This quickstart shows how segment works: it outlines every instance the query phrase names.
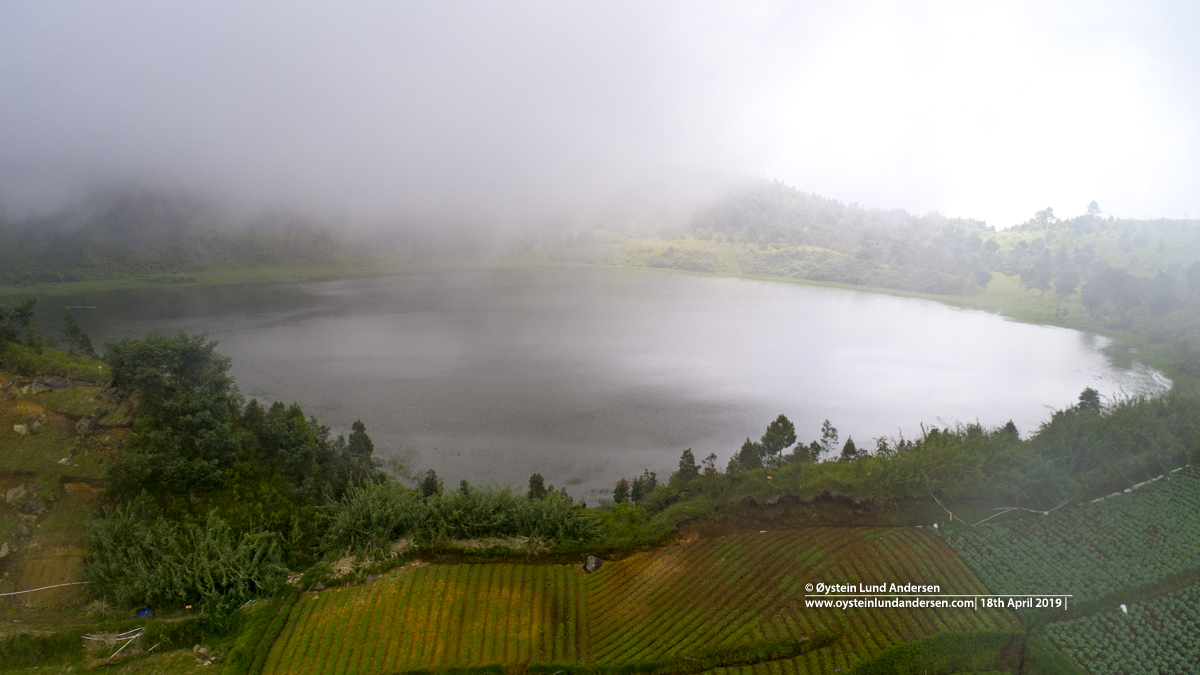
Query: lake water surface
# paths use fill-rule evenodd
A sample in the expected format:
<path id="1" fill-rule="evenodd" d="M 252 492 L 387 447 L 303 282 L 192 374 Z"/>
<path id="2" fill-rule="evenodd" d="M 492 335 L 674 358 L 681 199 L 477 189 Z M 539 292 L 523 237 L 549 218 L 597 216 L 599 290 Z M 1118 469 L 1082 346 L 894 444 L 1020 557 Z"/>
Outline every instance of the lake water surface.
<path id="1" fill-rule="evenodd" d="M 38 310 L 43 331 L 58 332 L 64 305 L 94 307 L 72 310 L 96 343 L 157 331 L 207 332 L 233 360 L 233 373 L 245 397 L 296 402 L 341 433 L 361 417 L 382 456 L 399 453 L 418 471 L 433 467 L 449 486 L 461 478 L 523 485 L 533 471 L 591 501 L 619 478 L 652 469 L 664 477 L 675 469 L 681 450 L 691 447 L 698 459 L 715 452 L 722 466 L 747 436 L 757 439 L 780 412 L 792 419 L 802 443 L 818 437 L 825 418 L 860 446 L 874 446 L 874 437 L 920 436 L 920 426 L 977 422 L 993 427 L 1012 419 L 1025 436 L 1090 385 L 1106 396 L 1160 389 L 1170 384 L 1148 368 L 1115 368 L 1100 351 L 1106 339 L 1065 329 L 1016 323 L 988 313 L 953 308 L 934 302 L 798 284 L 604 268 L 500 268 L 435 272 L 318 283 L 167 289 L 44 298 Z"/>

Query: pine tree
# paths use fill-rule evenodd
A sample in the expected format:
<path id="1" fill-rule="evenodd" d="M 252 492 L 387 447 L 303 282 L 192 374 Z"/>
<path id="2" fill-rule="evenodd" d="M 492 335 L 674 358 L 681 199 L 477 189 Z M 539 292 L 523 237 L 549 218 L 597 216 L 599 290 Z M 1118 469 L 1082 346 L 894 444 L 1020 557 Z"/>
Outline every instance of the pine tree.
<path id="1" fill-rule="evenodd" d="M 700 468 L 695 462 L 693 451 L 689 448 L 683 452 L 679 461 L 679 467 L 677 475 L 681 481 L 687 482 L 692 480 L 700 475 Z"/>
<path id="2" fill-rule="evenodd" d="M 543 476 L 539 473 L 533 473 L 529 480 L 529 490 L 527 496 L 531 499 L 543 499 L 547 494 Z"/>
<path id="3" fill-rule="evenodd" d="M 435 471 L 430 468 L 421 483 L 421 492 L 423 497 L 427 498 L 432 496 L 441 494 L 442 487 Z"/>

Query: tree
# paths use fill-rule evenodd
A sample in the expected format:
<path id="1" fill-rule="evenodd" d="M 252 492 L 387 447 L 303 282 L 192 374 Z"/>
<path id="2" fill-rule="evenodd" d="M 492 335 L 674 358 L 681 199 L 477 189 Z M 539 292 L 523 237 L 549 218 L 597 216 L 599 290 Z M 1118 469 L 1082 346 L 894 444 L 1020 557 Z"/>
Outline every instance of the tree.
<path id="1" fill-rule="evenodd" d="M 0 342 L 14 342 L 22 340 L 32 343 L 34 338 L 34 331 L 32 323 L 36 305 L 38 301 L 36 297 L 30 296 L 11 307 L 0 307 Z"/>
<path id="2" fill-rule="evenodd" d="M 1019 438 L 1019 433 L 1013 421 L 1010 419 L 1003 428 L 1002 431 L 1004 434 L 1010 437 L 1015 440 Z"/>
<path id="3" fill-rule="evenodd" d="M 543 476 L 539 473 L 533 473 L 529 480 L 529 490 L 527 495 L 529 499 L 542 499 L 546 497 L 548 493 Z"/>
<path id="4" fill-rule="evenodd" d="M 1044 229 L 1057 220 L 1054 214 L 1053 208 L 1049 207 L 1035 213 L 1035 221 Z"/>
<path id="5" fill-rule="evenodd" d="M 763 468 L 763 446 L 759 443 L 752 441 L 747 437 L 742 447 L 736 456 L 740 470 L 748 471 Z"/>
<path id="6" fill-rule="evenodd" d="M 1043 256 L 1021 270 L 1020 277 L 1023 285 L 1027 288 L 1041 291 L 1043 293 L 1051 288 L 1053 277 L 1050 260 L 1045 256 Z"/>
<path id="7" fill-rule="evenodd" d="M 627 503 L 630 499 L 630 485 L 628 479 L 622 478 L 615 485 L 613 496 L 614 503 L 619 504 Z"/>
<path id="8" fill-rule="evenodd" d="M 850 436 L 846 442 L 842 449 L 839 461 L 846 462 L 854 461 L 860 458 L 861 454 Z"/>
<path id="9" fill-rule="evenodd" d="M 703 461 L 703 476 L 713 476 L 718 474 L 719 472 L 716 466 L 717 457 L 715 453 L 710 453 Z"/>
<path id="10" fill-rule="evenodd" d="M 353 425 L 346 449 L 349 457 L 355 465 L 354 469 L 360 472 L 370 472 L 379 466 L 380 462 L 373 457 L 374 445 L 366 431 L 365 426 L 361 420 L 356 420 Z"/>
<path id="11" fill-rule="evenodd" d="M 94 348 L 88 335 L 84 332 L 70 312 L 64 313 L 64 337 L 69 347 L 69 351 L 90 357 L 95 355 Z"/>
<path id="12" fill-rule="evenodd" d="M 1186 275 L 1189 291 L 1194 292 L 1200 289 L 1200 259 L 1190 264 L 1186 270 Z"/>
<path id="13" fill-rule="evenodd" d="M 838 438 L 838 431 L 830 422 L 827 418 L 823 423 L 822 428 L 822 436 L 820 442 L 821 454 L 830 454 L 836 449 Z M 814 459 L 815 462 L 819 457 Z"/>
<path id="14" fill-rule="evenodd" d="M 1056 304 L 1056 314 L 1063 298 L 1067 297 L 1073 294 L 1080 283 L 1080 278 L 1078 273 L 1071 269 L 1067 269 L 1059 273 L 1054 282 L 1054 291 L 1055 295 L 1058 299 L 1058 304 Z"/>
<path id="15" fill-rule="evenodd" d="M 157 334 L 107 345 L 105 357 L 117 386 L 137 391 L 139 416 L 135 426 L 136 436 L 128 443 L 125 458 L 110 468 L 113 493 L 132 495 L 145 490 L 151 494 L 167 497 L 214 485 L 220 471 L 234 462 L 240 447 L 240 439 L 232 424 L 242 402 L 228 373 L 231 360 L 215 351 L 216 342 L 209 342 L 204 334 L 192 335 L 181 333 L 176 336 Z"/>
<path id="16" fill-rule="evenodd" d="M 775 421 L 770 423 L 760 441 L 760 446 L 769 466 L 778 466 L 780 462 L 782 451 L 793 445 L 797 439 L 793 425 L 784 414 L 780 414 Z"/>
<path id="17" fill-rule="evenodd" d="M 462 496 L 466 497 L 470 495 L 470 486 L 468 480 L 464 478 L 460 481 L 459 492 Z"/>
<path id="18" fill-rule="evenodd" d="M 420 486 L 422 497 L 427 498 L 441 494 L 442 490 L 442 485 L 437 476 L 436 472 L 432 469 L 427 471 L 425 478 L 421 482 Z"/>
<path id="19" fill-rule="evenodd" d="M 1101 404 L 1099 392 L 1091 387 L 1086 387 L 1080 394 L 1078 398 L 1078 408 L 1099 413 L 1101 409 Z"/>
<path id="20" fill-rule="evenodd" d="M 677 475 L 681 481 L 688 482 L 696 478 L 700 475 L 700 468 L 695 462 L 695 458 L 692 451 L 689 447 L 681 454 Z"/>
<path id="21" fill-rule="evenodd" d="M 646 469 L 641 476 L 634 479 L 631 486 L 631 499 L 635 504 L 639 503 L 656 489 L 657 485 L 657 474 Z"/>
<path id="22" fill-rule="evenodd" d="M 1100 217 L 1101 211 L 1097 201 L 1093 200 L 1089 204 L 1087 208 L 1087 215 L 1095 217 Z"/>

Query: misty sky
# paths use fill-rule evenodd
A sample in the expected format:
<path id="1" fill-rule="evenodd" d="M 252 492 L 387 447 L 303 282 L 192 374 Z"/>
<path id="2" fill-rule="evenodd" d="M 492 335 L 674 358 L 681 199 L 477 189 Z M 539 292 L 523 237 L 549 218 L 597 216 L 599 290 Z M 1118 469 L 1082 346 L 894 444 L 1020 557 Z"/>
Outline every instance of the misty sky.
<path id="1" fill-rule="evenodd" d="M 9 216 L 28 215 L 113 185 L 191 192 L 250 208 L 292 208 L 353 221 L 458 221 L 500 225 L 595 215 L 621 201 L 689 205 L 739 176 L 765 177 L 845 202 L 980 218 L 1004 228 L 1047 206 L 1068 217 L 1096 198 L 1105 212 L 1127 217 L 1200 217 L 1200 2 L 604 3 L 210 2 L 11 2 L 0 4 L 0 205 Z"/>

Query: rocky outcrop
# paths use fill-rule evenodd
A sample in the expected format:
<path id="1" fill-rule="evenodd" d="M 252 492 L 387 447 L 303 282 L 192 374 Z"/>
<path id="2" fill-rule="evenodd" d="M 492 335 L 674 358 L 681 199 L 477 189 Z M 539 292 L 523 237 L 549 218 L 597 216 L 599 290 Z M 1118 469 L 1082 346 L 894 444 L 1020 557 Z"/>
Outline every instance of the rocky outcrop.
<path id="1" fill-rule="evenodd" d="M 590 573 L 596 571 L 601 568 L 603 561 L 599 558 L 595 556 L 588 556 L 584 564 L 583 568 L 585 572 Z"/>

